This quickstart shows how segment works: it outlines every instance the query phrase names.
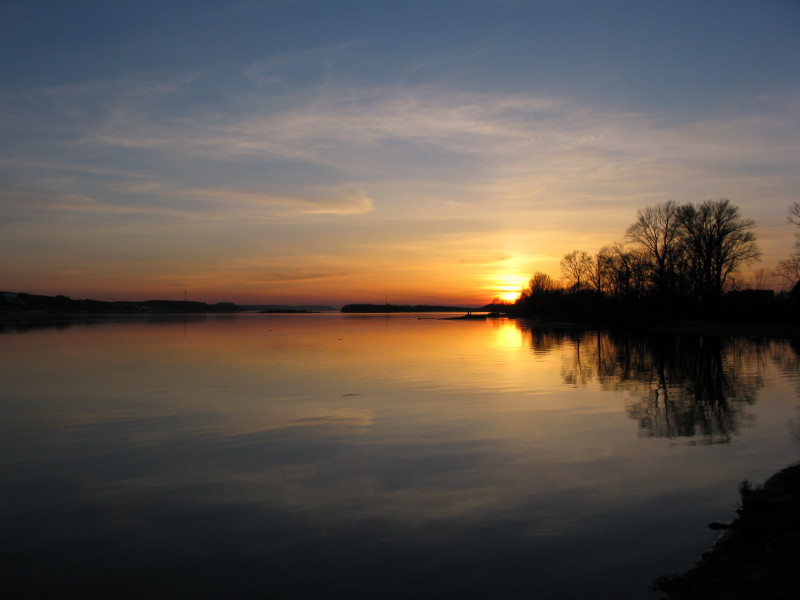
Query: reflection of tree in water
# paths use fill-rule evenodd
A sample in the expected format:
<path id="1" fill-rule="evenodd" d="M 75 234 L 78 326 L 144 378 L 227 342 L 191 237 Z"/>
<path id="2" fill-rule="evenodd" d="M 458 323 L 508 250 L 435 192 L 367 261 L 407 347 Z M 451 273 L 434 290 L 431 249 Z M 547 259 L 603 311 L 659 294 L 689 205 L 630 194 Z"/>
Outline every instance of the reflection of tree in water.
<path id="1" fill-rule="evenodd" d="M 541 355 L 548 354 L 561 345 L 566 337 L 572 332 L 539 328 L 526 327 L 520 324 L 520 328 L 523 338 L 528 340 L 529 345 L 534 354 Z"/>
<path id="2" fill-rule="evenodd" d="M 702 436 L 705 443 L 727 442 L 747 417 L 745 408 L 755 401 L 757 389 L 764 385 L 762 348 L 752 341 L 711 336 L 672 336 L 652 339 L 641 343 L 650 344 L 652 363 L 649 371 L 641 371 L 641 377 L 649 389 L 628 400 L 626 408 L 629 416 L 639 422 L 642 435 L 652 437 Z M 626 380 L 619 379 L 620 385 L 625 386 Z"/>
<path id="3" fill-rule="evenodd" d="M 786 344 L 781 342 L 773 343 L 770 352 L 771 357 L 780 372 L 788 379 L 793 382 L 796 388 L 798 396 L 800 396 L 800 340 L 792 340 L 789 344 L 792 350 L 791 352 L 786 350 Z"/>
<path id="4" fill-rule="evenodd" d="M 794 384 L 797 396 L 800 398 L 800 340 L 795 339 L 789 343 L 791 347 L 792 351 L 787 351 L 786 344 L 782 345 L 775 343 L 771 348 L 771 357 L 779 371 L 785 377 Z M 788 424 L 794 439 L 800 444 L 800 407 L 798 407 L 798 412 L 796 418 L 792 419 Z"/>
<path id="5" fill-rule="evenodd" d="M 757 390 L 764 385 L 765 359 L 770 358 L 780 366 L 780 361 L 787 361 L 786 369 L 796 368 L 799 357 L 785 342 L 761 341 L 735 337 L 679 335 L 654 335 L 646 336 L 624 333 L 561 331 L 535 331 L 530 329 L 525 332 L 536 351 L 563 347 L 562 377 L 568 385 L 582 386 L 595 379 L 604 390 L 627 393 L 626 411 L 630 417 L 638 421 L 641 435 L 648 437 L 701 437 L 703 443 L 726 443 L 750 417 L 745 409 L 756 400 Z"/>

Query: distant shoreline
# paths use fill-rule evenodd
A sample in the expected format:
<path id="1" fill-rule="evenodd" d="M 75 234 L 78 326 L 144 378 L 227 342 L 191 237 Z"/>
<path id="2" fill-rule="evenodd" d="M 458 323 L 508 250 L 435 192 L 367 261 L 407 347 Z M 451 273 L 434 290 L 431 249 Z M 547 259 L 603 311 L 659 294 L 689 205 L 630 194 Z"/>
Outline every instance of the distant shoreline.
<path id="1" fill-rule="evenodd" d="M 294 306 L 282 305 L 238 305 L 226 302 L 213 304 L 193 301 L 160 300 L 132 301 L 100 301 L 88 299 L 74 300 L 65 296 L 47 296 L 22 293 L 0 292 L 0 323 L 40 323 L 58 321 L 77 321 L 96 322 L 109 319 L 160 318 L 166 317 L 239 314 L 250 311 L 266 314 L 287 314 L 321 312 L 352 314 L 374 314 L 455 312 L 460 313 L 477 312 L 498 313 L 540 326 L 612 330 L 616 329 L 649 333 L 704 335 L 737 335 L 781 339 L 800 340 L 800 325 L 750 321 L 669 319 L 645 321 L 641 319 L 618 321 L 611 319 L 571 319 L 565 316 L 528 314 L 514 310 L 514 305 L 490 304 L 480 307 L 433 305 L 349 304 L 338 310 L 331 306 L 313 305 Z"/>
<path id="2" fill-rule="evenodd" d="M 155 299 L 140 301 L 105 301 L 90 299 L 73 299 L 64 295 L 49 296 L 19 292 L 0 291 L 0 319 L 16 318 L 20 316 L 27 317 L 31 315 L 56 315 L 60 316 L 75 315 L 144 315 L 227 314 L 246 312 L 335 312 L 336 308 L 326 305 L 286 305 L 278 304 L 238 305 L 231 302 L 220 302 L 212 304 L 200 301 Z"/>

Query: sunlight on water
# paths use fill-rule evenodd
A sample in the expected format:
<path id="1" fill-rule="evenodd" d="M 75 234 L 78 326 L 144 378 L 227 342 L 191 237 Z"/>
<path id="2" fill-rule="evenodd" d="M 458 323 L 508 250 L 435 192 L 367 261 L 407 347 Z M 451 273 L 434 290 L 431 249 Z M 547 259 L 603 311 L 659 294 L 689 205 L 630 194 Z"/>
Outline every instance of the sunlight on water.
<path id="1" fill-rule="evenodd" d="M 520 329 L 515 322 L 505 319 L 499 319 L 492 322 L 492 333 L 491 342 L 494 349 L 500 351 L 514 351 L 519 349 L 525 347 L 525 340 Z"/>
<path id="2" fill-rule="evenodd" d="M 495 597 L 534 592 L 539 598 L 650 598 L 647 586 L 654 575 L 688 567 L 714 538 L 705 524 L 733 516 L 739 480 L 761 480 L 798 458 L 798 352 L 787 343 L 736 338 L 652 337 L 544 328 L 502 319 L 479 322 L 446 321 L 432 315 L 311 315 L 263 315 L 13 329 L 0 336 L 1 489 L 5 524 L 2 548 L 8 580 L 46 594 L 55 590 L 137 597 L 301 596 L 398 597 Z"/>

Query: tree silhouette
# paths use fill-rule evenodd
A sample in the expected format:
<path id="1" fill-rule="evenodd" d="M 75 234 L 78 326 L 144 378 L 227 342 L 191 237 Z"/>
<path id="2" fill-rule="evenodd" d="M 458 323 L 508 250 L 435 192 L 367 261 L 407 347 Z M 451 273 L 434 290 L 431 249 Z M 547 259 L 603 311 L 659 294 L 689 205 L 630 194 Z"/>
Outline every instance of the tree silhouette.
<path id="1" fill-rule="evenodd" d="M 774 275 L 776 275 L 786 280 L 789 285 L 793 287 L 800 283 L 800 202 L 795 202 L 790 208 L 787 218 L 787 222 L 795 225 L 799 229 L 795 234 L 795 241 L 793 251 L 787 259 L 779 262 Z"/>
<path id="2" fill-rule="evenodd" d="M 626 243 L 619 242 L 605 246 L 594 256 L 577 249 L 563 256 L 560 265 L 566 289 L 552 290 L 542 283 L 544 274 L 536 274 L 515 305 L 519 314 L 556 314 L 570 318 L 631 321 L 648 320 L 652 322 L 654 317 L 695 316 L 713 309 L 715 315 L 727 318 L 747 313 L 775 320 L 788 310 L 785 299 L 776 304 L 777 311 L 764 310 L 763 302 L 754 308 L 754 299 L 766 298 L 765 294 L 723 298 L 724 293 L 736 286 L 733 276 L 741 267 L 761 258 L 754 231 L 755 221 L 742 217 L 738 208 L 726 199 L 706 201 L 698 205 L 690 204 L 680 205 L 672 201 L 638 210 L 636 221 L 626 229 Z M 800 233 L 794 254 L 781 264 L 781 275 L 793 283 L 800 280 Z M 789 221 L 800 227 L 800 203 L 795 203 L 790 212 Z"/>
<path id="3" fill-rule="evenodd" d="M 713 303 L 720 297 L 729 276 L 742 266 L 759 259 L 760 254 L 753 231 L 755 224 L 754 220 L 741 218 L 738 207 L 733 205 L 726 198 L 714 201 L 709 200 L 697 206 L 689 204 L 679 207 L 679 216 L 680 228 L 694 290 L 695 298 Z"/>
<path id="4" fill-rule="evenodd" d="M 540 293 L 552 291 L 558 288 L 556 283 L 547 273 L 537 272 L 531 277 L 527 289 L 523 292 L 532 296 Z"/>
<path id="5" fill-rule="evenodd" d="M 663 298 L 673 294 L 678 278 L 678 267 L 685 249 L 680 217 L 681 209 L 673 200 L 665 203 L 639 210 L 636 222 L 627 229 L 626 237 L 629 241 L 639 244 L 649 267 L 653 284 L 659 296 Z"/>
<path id="6" fill-rule="evenodd" d="M 573 290 L 580 291 L 583 283 L 589 278 L 594 266 L 591 256 L 584 251 L 576 250 L 568 254 L 563 257 L 560 264 L 563 277 L 570 283 Z"/>

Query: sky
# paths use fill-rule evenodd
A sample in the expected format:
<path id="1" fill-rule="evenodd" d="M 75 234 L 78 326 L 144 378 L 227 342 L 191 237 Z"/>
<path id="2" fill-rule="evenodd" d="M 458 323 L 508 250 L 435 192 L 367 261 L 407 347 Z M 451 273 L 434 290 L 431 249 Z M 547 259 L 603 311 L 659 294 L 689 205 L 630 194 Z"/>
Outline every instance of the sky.
<path id="1" fill-rule="evenodd" d="M 671 200 L 681 203 L 727 198 L 753 220 L 764 259 L 752 268 L 770 271 L 792 251 L 794 230 L 786 221 L 789 206 L 800 197 L 800 0 L 242 0 L 212 1 L 0 0 L 0 290 L 107 300 L 182 299 L 260 304 L 432 303 L 481 305 L 497 297 L 512 299 L 535 271 L 560 279 L 560 257 L 578 248 L 591 253 L 623 238 L 639 209 Z"/>

